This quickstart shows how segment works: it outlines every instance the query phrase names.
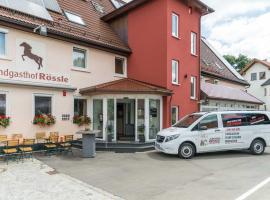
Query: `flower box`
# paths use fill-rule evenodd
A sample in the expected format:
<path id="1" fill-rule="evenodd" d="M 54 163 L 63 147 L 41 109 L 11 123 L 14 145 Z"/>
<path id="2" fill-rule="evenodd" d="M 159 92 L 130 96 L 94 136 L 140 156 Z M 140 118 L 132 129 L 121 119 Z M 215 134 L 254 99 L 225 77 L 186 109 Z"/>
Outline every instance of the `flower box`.
<path id="1" fill-rule="evenodd" d="M 39 114 L 41 115 L 36 115 L 34 118 L 33 123 L 34 125 L 38 125 L 43 127 L 46 126 L 50 126 L 54 124 L 55 124 L 56 120 L 55 121 L 55 117 L 50 114 Z"/>
<path id="2" fill-rule="evenodd" d="M 10 117 L 8 117 L 3 115 L 1 116 L 0 117 L 0 127 L 7 128 L 10 124 Z"/>
<path id="3" fill-rule="evenodd" d="M 78 125 L 79 126 L 88 125 L 92 122 L 91 121 L 90 117 L 86 116 L 87 115 L 82 116 L 78 115 L 75 115 L 73 118 L 73 123 Z"/>

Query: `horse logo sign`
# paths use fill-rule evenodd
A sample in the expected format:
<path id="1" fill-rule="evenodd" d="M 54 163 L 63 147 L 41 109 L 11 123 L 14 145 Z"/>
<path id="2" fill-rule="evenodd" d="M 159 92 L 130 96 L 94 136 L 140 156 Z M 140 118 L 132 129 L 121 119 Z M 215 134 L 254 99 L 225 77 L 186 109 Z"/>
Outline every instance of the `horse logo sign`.
<path id="1" fill-rule="evenodd" d="M 25 61 L 25 57 L 28 57 L 29 59 L 35 61 L 38 66 L 38 70 L 42 69 L 40 68 L 43 67 L 43 58 L 33 53 L 32 52 L 32 46 L 30 45 L 26 42 L 22 42 L 19 46 L 24 48 L 23 53 L 21 56 L 23 61 Z"/>

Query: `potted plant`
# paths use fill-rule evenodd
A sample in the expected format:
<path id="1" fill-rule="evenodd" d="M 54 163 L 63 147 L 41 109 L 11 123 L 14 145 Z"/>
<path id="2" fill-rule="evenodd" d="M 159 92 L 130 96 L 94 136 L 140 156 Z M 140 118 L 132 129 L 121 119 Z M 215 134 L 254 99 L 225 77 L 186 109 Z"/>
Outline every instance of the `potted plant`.
<path id="1" fill-rule="evenodd" d="M 113 136 L 113 126 L 111 125 L 107 125 L 107 138 L 108 142 L 112 142 Z"/>
<path id="2" fill-rule="evenodd" d="M 91 121 L 90 117 L 89 117 L 86 115 L 75 115 L 73 118 L 73 123 L 78 125 L 79 126 L 86 126 L 90 125 Z M 87 129 L 87 127 L 84 128 Z M 89 128 L 88 129 L 89 131 Z"/>
<path id="3" fill-rule="evenodd" d="M 138 130 L 139 142 L 140 142 L 144 143 L 145 141 L 145 125 L 143 124 L 139 126 L 138 125 Z"/>
<path id="4" fill-rule="evenodd" d="M 4 115 L 0 116 L 0 127 L 7 128 L 10 124 L 10 117 L 8 117 Z"/>
<path id="5" fill-rule="evenodd" d="M 40 115 L 36 115 L 34 118 L 33 123 L 34 125 L 38 125 L 42 127 L 54 125 L 56 121 L 54 116 L 53 116 L 50 114 L 38 114 Z"/>

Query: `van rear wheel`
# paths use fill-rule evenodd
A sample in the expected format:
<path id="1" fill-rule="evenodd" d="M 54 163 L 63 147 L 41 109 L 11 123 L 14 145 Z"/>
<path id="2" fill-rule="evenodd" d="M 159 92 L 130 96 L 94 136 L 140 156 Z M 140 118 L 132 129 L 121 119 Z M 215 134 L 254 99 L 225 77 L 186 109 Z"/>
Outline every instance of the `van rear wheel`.
<path id="1" fill-rule="evenodd" d="M 255 140 L 251 143 L 250 150 L 252 154 L 257 155 L 262 155 L 264 153 L 265 149 L 265 145 L 264 141 L 260 140 L 261 139 L 257 139 Z"/>
<path id="2" fill-rule="evenodd" d="M 195 149 L 194 145 L 193 145 L 189 143 L 183 143 L 179 148 L 178 154 L 180 158 L 187 159 L 192 159 L 190 158 L 194 157 L 195 153 Z"/>

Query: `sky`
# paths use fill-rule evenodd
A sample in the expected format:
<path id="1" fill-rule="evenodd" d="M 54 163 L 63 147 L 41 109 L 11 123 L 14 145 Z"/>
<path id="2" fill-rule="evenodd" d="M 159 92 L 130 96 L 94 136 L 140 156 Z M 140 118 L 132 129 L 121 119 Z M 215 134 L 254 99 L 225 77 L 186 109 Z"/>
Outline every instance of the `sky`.
<path id="1" fill-rule="evenodd" d="M 202 18 L 202 34 L 222 55 L 231 54 L 237 56 L 240 54 L 244 54 L 251 58 L 267 59 L 270 60 L 270 0 L 201 0 L 209 6 L 213 8 L 215 12 Z"/>
<path id="2" fill-rule="evenodd" d="M 216 11 L 202 18 L 202 34 L 222 55 L 226 54 L 239 55 L 240 53 L 246 55 L 251 58 L 267 59 L 270 60 L 270 0 L 221 0 L 201 0 Z"/>

